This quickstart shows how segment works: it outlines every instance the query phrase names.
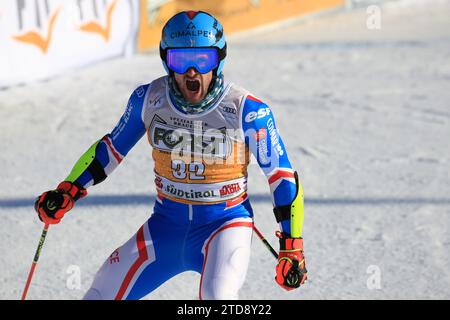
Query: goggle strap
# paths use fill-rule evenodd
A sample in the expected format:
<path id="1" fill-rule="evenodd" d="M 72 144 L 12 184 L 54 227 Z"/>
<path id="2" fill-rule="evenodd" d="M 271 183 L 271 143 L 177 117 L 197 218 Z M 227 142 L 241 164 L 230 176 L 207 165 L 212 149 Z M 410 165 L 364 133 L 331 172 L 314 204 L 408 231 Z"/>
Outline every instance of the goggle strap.
<path id="1" fill-rule="evenodd" d="M 227 53 L 227 44 L 225 43 L 224 47 L 219 49 L 220 48 L 214 47 L 205 47 L 208 48 L 216 48 L 218 51 L 218 57 L 219 63 L 226 57 Z M 169 48 L 163 49 L 161 45 L 160 44 L 159 49 L 160 57 L 163 61 L 167 63 L 167 53 L 169 49 L 181 49 L 179 48 Z"/>

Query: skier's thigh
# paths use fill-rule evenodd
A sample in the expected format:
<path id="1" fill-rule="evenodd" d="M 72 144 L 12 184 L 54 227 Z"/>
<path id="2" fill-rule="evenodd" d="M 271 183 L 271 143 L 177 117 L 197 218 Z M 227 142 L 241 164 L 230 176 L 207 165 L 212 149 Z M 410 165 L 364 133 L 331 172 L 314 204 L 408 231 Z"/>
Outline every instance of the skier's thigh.
<path id="1" fill-rule="evenodd" d="M 233 221 L 215 231 L 210 238 L 206 241 L 204 249 L 204 263 L 200 287 L 200 299 L 213 299 L 217 300 L 238 299 L 238 293 L 244 282 L 250 257 L 250 251 L 252 235 L 252 219 L 239 219 L 239 222 Z"/>
<path id="2" fill-rule="evenodd" d="M 115 299 L 138 299 L 149 293 L 161 284 L 174 275 L 175 271 L 166 267 L 166 260 L 160 254 L 156 260 L 155 251 L 165 252 L 164 248 L 159 247 L 168 245 L 166 240 L 157 231 L 162 225 L 158 222 L 156 217 L 151 217 L 149 223 L 145 223 L 125 244 L 111 254 L 97 273 L 91 287 L 83 298 L 88 300 L 95 299 L 95 300 L 102 299 L 108 300 Z"/>

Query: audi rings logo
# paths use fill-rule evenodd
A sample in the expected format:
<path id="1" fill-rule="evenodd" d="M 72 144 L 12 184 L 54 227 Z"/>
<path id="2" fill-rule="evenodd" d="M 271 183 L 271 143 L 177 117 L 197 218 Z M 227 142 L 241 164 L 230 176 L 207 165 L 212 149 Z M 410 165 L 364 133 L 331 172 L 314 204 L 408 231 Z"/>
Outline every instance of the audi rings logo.
<path id="1" fill-rule="evenodd" d="M 223 109 L 224 112 L 232 114 L 236 115 L 235 114 L 237 113 L 236 109 L 232 107 L 224 106 Z"/>

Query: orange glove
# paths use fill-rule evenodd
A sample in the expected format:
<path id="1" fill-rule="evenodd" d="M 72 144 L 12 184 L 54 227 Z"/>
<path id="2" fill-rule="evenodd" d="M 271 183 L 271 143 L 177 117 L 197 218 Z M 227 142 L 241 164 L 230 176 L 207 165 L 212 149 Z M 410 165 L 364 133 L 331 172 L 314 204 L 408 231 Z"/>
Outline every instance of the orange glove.
<path id="1" fill-rule="evenodd" d="M 305 264 L 305 260 L 303 250 L 303 238 L 290 238 L 278 231 L 275 235 L 279 238 L 280 244 L 280 249 L 278 259 L 278 264 L 276 267 L 276 275 L 275 280 L 281 287 L 289 291 L 297 288 L 305 282 L 307 278 L 307 272 Z"/>
<path id="2" fill-rule="evenodd" d="M 66 181 L 59 184 L 55 190 L 45 192 L 38 197 L 35 202 L 35 209 L 38 214 L 39 219 L 46 224 L 58 224 L 65 214 L 67 212 L 73 207 L 75 201 L 87 195 L 87 190 L 72 183 Z"/>

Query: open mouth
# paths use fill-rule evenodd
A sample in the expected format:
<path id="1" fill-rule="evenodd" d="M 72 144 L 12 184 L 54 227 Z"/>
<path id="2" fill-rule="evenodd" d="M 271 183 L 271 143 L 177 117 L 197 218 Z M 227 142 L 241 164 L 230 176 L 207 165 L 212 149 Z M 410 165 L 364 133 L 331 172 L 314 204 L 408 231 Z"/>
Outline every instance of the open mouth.
<path id="1" fill-rule="evenodd" d="M 194 92 L 198 92 L 200 88 L 200 81 L 198 80 L 186 80 L 186 86 L 188 90 Z"/>

